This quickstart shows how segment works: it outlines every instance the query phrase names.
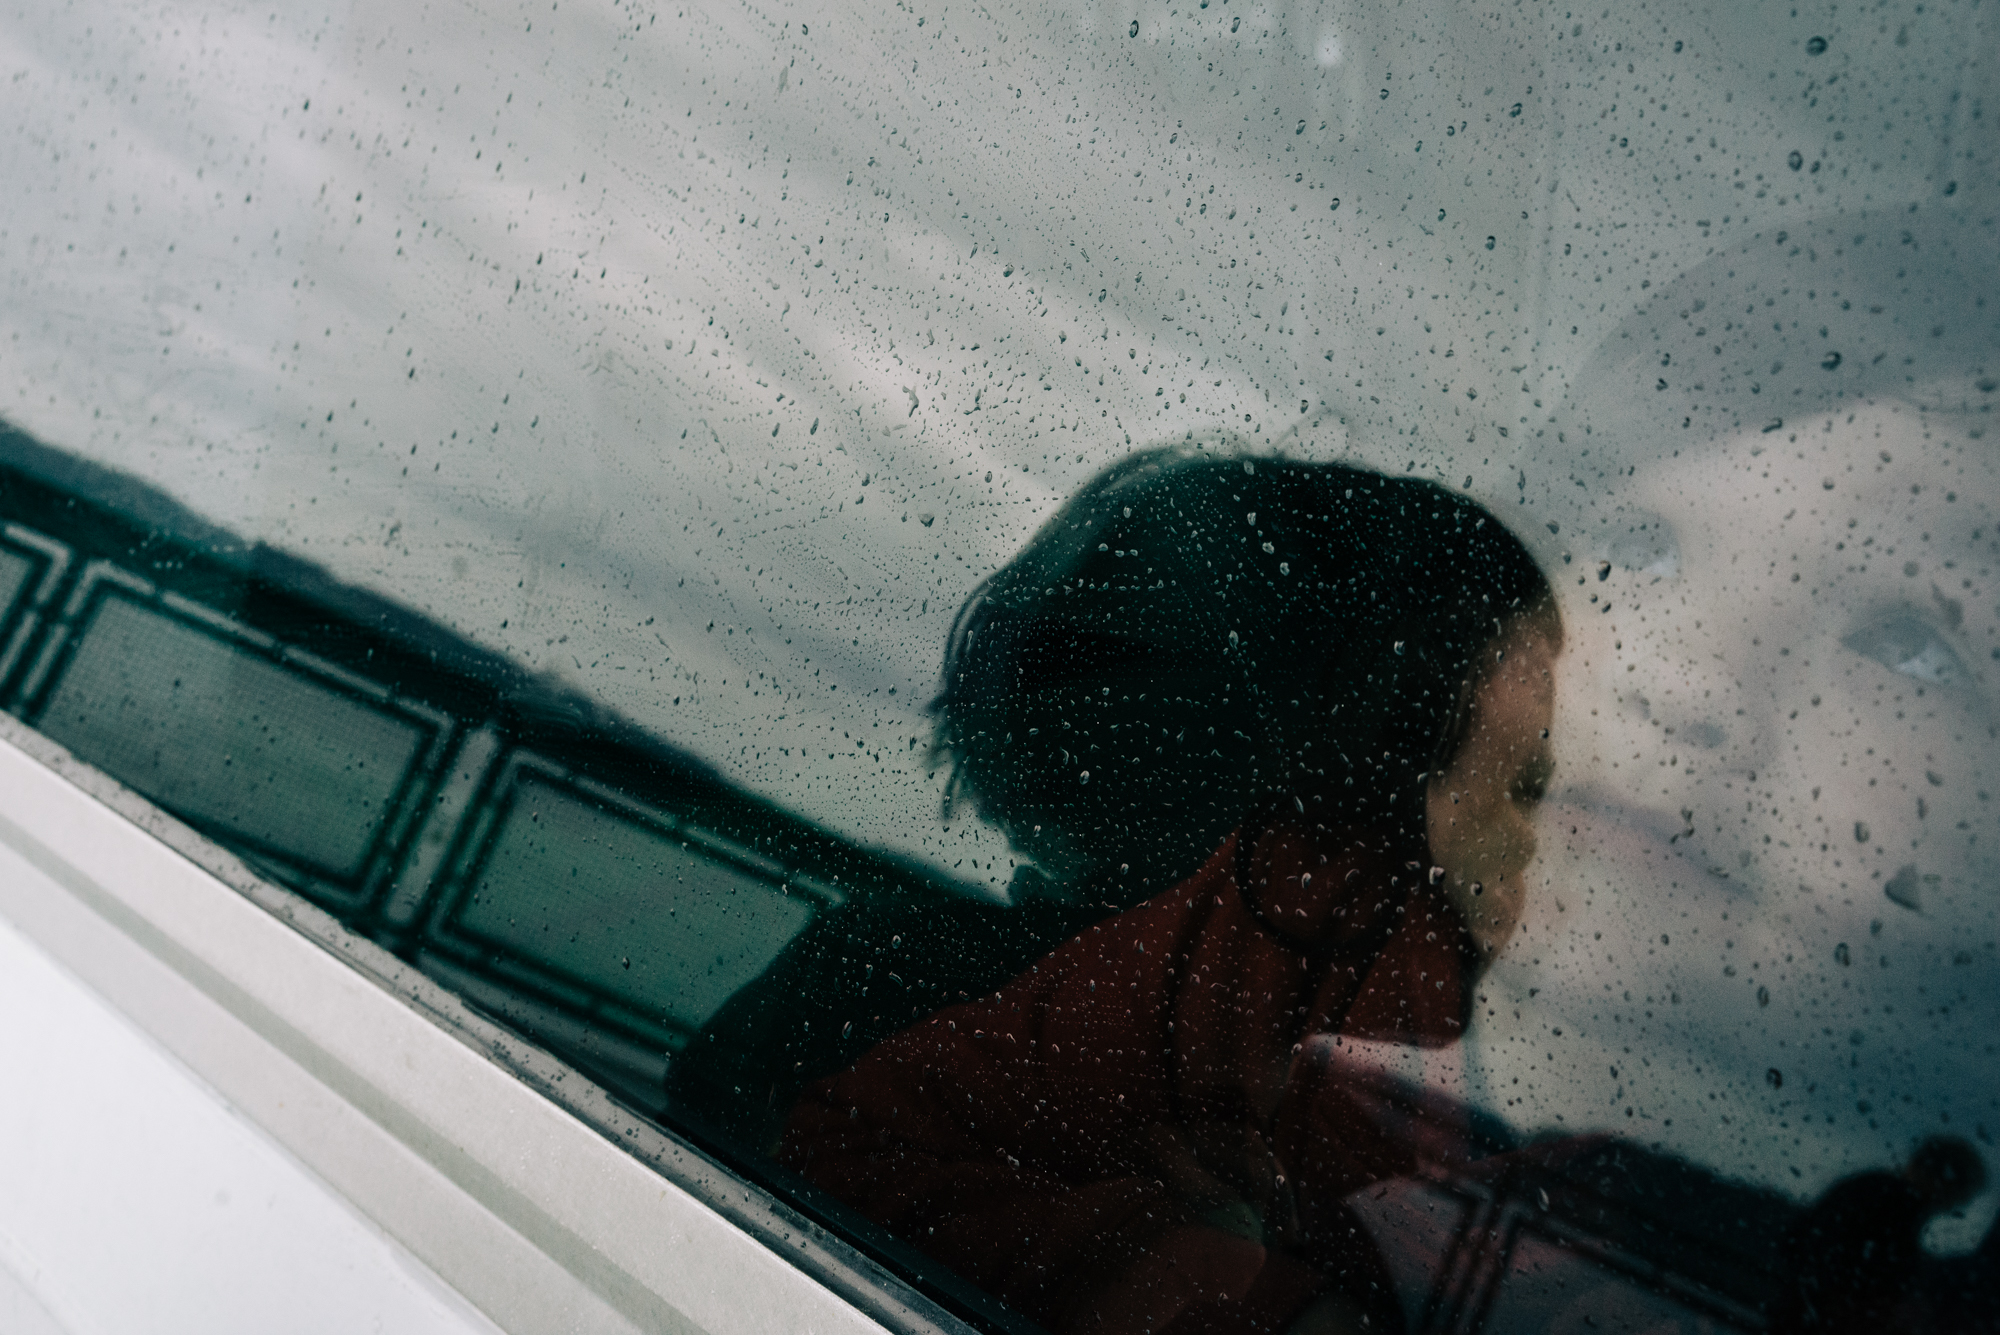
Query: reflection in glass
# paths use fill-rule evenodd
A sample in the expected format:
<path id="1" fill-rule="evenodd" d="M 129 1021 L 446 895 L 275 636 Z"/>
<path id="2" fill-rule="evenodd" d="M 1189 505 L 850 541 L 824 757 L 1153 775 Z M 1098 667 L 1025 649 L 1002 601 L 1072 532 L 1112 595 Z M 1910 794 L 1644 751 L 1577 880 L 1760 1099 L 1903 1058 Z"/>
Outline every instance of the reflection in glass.
<path id="1" fill-rule="evenodd" d="M 202 34 L 201 78 L 157 31 L 47 5 L 11 17 L 6 415 L 0 446 L 0 703 L 607 1087 L 973 1322 L 1399 1323 L 1408 1330 L 1828 1328 L 1831 1310 L 1918 1330 L 1972 1329 L 2000 1306 L 1994 1175 L 1968 1197 L 2000 1124 L 1996 827 L 2000 146 L 1992 6 L 1536 9 L 1028 3 L 1011 8 L 555 9 L 527 24 L 411 6 L 395 15 L 161 13 L 160 30 Z M 1548 587 L 1551 718 L 1524 755 L 1484 755 L 1470 631 L 1427 639 L 1450 600 L 1502 596 L 1459 547 L 1467 526 Z M 1274 1025 L 1225 1043 L 1191 1014 L 1192 958 L 1131 929 L 1174 906 L 1190 946 L 1291 913 L 1288 979 L 1231 1004 Z M 870 1157 L 951 1080 L 965 1127 L 906 1201 Z M 1314 936 L 1325 858 L 1405 909 Z M 1158 1024 L 1118 1088 L 1055 1030 Z M 1139 1213 L 1093 1230 L 1050 1202 L 1128 1188 Z M 1110 1009 L 1112 976 L 1159 1000 Z"/>
<path id="2" fill-rule="evenodd" d="M 1481 964 L 1511 933 L 1534 840 L 1527 824 L 1546 778 L 1554 660 L 1563 639 L 1544 575 L 1494 516 L 1440 488 L 1354 469 L 1195 454 L 1140 456 L 1095 481 L 960 612 L 938 702 L 941 737 L 974 801 L 1025 847 L 1091 848 L 1071 897 L 1133 906 L 1095 923 L 988 998 L 947 1008 L 808 1091 L 784 1130 L 782 1161 L 1054 1330 L 1254 1329 L 1360 1318 L 1391 1329 L 1399 1304 L 1379 1254 L 1340 1202 L 1356 1189 L 1415 1170 L 1410 1145 L 1368 1135 L 1316 1035 L 1441 1046 L 1461 1036 Z M 1166 841 L 1127 833 L 1156 820 L 1184 827 L 1214 820 L 1233 830 L 1192 876 L 1172 882 Z"/>
<path id="3" fill-rule="evenodd" d="M 555 785 L 530 772 L 509 783 L 464 899 L 449 914 L 449 931 L 468 935 L 493 950 L 573 978 L 640 1014 L 680 1030 L 693 1031 L 766 964 L 811 918 L 816 899 L 785 885 L 778 867 L 758 873 L 717 857 L 701 833 L 663 827 L 594 795 Z"/>
<path id="4" fill-rule="evenodd" d="M 314 681 L 222 636 L 148 608 L 115 591 L 97 590 L 72 652 L 73 659 L 41 701 L 37 726 L 89 762 L 107 769 L 149 796 L 163 797 L 196 824 L 226 829 L 236 838 L 334 883 L 357 883 L 416 766 L 435 739 L 430 720 L 413 719 L 334 680 Z"/>
<path id="5" fill-rule="evenodd" d="M 1918 616 L 1909 612 L 1895 612 L 1843 637 L 1843 646 L 1878 662 L 1894 671 L 1927 683 L 1942 684 L 1963 680 L 1965 672 L 1957 654 L 1944 639 Z"/>
<path id="6" fill-rule="evenodd" d="M 1680 569 L 1681 557 L 1678 541 L 1672 527 L 1658 516 L 1651 516 L 1631 523 L 1611 540 L 1609 558 L 1617 566 L 1625 570 L 1650 576 L 1672 576 Z"/>

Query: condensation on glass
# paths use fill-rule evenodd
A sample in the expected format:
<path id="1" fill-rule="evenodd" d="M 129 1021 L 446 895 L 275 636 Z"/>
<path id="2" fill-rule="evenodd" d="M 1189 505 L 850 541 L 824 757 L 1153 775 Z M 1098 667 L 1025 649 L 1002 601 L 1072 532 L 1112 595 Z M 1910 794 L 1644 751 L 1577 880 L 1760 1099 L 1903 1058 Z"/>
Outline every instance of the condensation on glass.
<path id="1" fill-rule="evenodd" d="M 899 2 L 822 11 L 585 5 L 21 13 L 10 20 L 5 425 L 0 451 L 0 704 L 990 1329 L 1958 1330 L 2000 1311 L 1993 1158 L 2000 982 L 1995 863 L 2000 234 L 1991 5 L 1449 8 L 1200 1 L 968 8 Z"/>

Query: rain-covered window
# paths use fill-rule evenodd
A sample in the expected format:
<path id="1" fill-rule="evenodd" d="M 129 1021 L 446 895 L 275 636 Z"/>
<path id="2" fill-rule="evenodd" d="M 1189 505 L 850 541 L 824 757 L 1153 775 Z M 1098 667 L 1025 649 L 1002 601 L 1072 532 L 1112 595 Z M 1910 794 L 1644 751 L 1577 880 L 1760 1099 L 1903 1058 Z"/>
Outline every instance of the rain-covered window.
<path id="1" fill-rule="evenodd" d="M 2000 769 L 2000 225 L 1991 4 L 1463 6 L 1198 0 L 802 8 L 569 0 L 521 5 L 25 9 L 6 21 L 0 705 L 986 1330 L 1962 1331 L 2000 1311 L 1992 1139 L 2000 1129 Z"/>

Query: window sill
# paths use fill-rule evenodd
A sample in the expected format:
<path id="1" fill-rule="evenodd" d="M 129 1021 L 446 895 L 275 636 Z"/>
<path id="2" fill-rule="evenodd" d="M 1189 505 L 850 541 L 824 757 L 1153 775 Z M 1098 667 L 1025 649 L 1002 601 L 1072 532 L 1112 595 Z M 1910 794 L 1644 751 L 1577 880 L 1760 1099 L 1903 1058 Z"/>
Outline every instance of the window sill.
<path id="1" fill-rule="evenodd" d="M 0 716 L 0 840 L 47 876 L 0 885 L 1 912 L 479 1309 L 507 1330 L 626 1329 L 714 1332 L 963 1330 L 963 1326 L 850 1248 L 624 1108 L 581 1076 L 465 1006 L 445 989 L 295 896 L 258 879 L 240 861 L 10 717 Z"/>

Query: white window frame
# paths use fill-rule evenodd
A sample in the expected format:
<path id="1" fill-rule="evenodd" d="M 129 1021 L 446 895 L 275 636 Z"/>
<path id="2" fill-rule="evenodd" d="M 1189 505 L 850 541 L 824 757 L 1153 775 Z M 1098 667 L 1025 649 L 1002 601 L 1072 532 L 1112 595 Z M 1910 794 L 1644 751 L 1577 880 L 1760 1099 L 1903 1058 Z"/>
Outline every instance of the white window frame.
<path id="1" fill-rule="evenodd" d="M 964 1332 L 971 1328 L 854 1248 L 621 1105 L 574 1070 L 473 1010 L 440 985 L 298 896 L 259 878 L 237 858 L 15 719 L 0 713 L 0 841 L 46 875 L 17 884 L 0 877 L 0 914 L 101 995 L 504 1329 L 709 1332 Z"/>

